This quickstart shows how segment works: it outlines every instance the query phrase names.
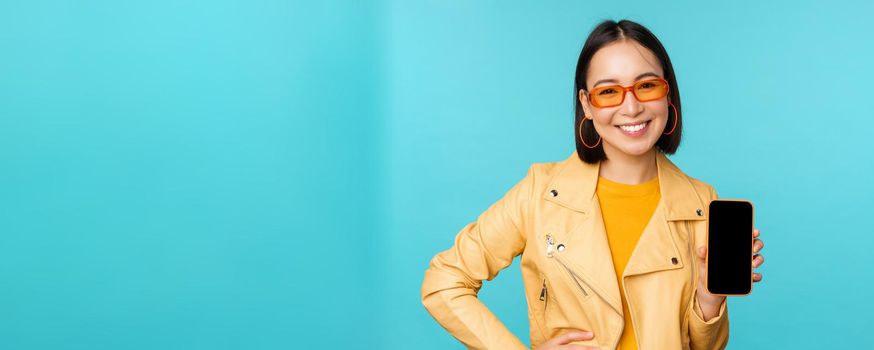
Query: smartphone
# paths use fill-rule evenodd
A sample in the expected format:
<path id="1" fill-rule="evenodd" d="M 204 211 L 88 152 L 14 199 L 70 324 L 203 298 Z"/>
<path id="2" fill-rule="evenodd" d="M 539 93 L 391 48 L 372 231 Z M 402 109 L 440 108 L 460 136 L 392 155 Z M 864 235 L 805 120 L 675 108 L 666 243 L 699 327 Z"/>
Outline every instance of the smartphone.
<path id="1" fill-rule="evenodd" d="M 709 203 L 709 215 L 707 219 L 707 245 L 705 285 L 708 291 L 715 295 L 748 295 L 752 288 L 753 224 L 753 206 L 751 202 L 743 200 L 716 199 Z"/>

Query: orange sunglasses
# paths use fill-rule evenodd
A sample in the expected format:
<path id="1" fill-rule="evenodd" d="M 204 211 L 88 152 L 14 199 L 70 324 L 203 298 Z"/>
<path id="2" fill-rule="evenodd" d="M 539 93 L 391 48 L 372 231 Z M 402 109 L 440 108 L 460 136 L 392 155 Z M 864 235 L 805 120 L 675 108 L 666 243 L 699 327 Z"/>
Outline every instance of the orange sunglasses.
<path id="1" fill-rule="evenodd" d="M 667 81 L 661 78 L 656 78 L 639 81 L 629 86 L 613 85 L 598 87 L 592 89 L 591 93 L 587 94 L 588 99 L 593 106 L 600 108 L 617 106 L 623 103 L 627 92 L 631 91 L 639 102 L 643 102 L 656 100 L 666 96 L 669 91 L 669 86 Z"/>

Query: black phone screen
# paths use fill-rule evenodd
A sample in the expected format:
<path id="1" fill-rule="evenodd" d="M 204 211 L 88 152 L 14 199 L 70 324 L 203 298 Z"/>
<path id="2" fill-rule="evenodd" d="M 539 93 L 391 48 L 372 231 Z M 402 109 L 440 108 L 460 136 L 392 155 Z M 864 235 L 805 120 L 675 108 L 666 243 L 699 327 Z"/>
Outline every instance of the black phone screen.
<path id="1" fill-rule="evenodd" d="M 709 207 L 707 261 L 707 289 L 712 294 L 749 294 L 752 286 L 751 276 L 752 270 L 752 252 L 753 208 L 751 203 L 746 201 L 712 200 Z"/>

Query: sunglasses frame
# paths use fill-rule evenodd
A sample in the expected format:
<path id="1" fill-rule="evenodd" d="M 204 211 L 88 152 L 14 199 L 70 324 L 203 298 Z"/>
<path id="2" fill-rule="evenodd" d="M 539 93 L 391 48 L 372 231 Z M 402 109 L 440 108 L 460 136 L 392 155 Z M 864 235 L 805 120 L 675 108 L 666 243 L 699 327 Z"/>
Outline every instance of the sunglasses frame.
<path id="1" fill-rule="evenodd" d="M 639 102 L 645 102 L 657 100 L 670 94 L 670 84 L 665 79 L 658 77 L 660 78 L 655 78 L 638 81 L 631 85 L 627 86 L 623 86 L 618 84 L 598 87 L 592 89 L 592 93 L 598 92 L 608 88 L 613 88 L 621 91 L 622 95 L 620 100 L 617 104 L 607 105 L 600 105 L 596 103 L 592 97 L 592 94 L 587 91 L 586 94 L 588 100 L 594 107 L 601 108 L 614 107 L 623 104 L 627 94 L 627 92 L 631 91 Z M 642 100 L 636 93 L 634 89 L 638 84 L 640 84 L 654 81 L 664 82 L 666 89 L 665 95 L 657 98 Z"/>

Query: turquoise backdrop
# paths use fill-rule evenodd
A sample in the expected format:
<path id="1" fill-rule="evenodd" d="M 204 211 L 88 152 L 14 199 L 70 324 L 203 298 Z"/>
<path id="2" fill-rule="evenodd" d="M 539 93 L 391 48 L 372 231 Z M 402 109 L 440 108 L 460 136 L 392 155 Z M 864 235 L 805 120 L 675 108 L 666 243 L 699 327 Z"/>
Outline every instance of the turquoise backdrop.
<path id="1" fill-rule="evenodd" d="M 764 277 L 751 296 L 731 298 L 731 349 L 865 348 L 873 305 L 866 300 L 874 283 L 871 213 L 874 138 L 868 134 L 874 55 L 870 26 L 871 1 L 767 2 L 399 1 L 59 1 L 0 1 L 0 336 L 1 349 L 440 349 L 463 348 L 428 315 L 418 299 L 423 273 L 432 255 L 449 247 L 456 233 L 522 178 L 530 163 L 564 160 L 572 151 L 573 74 L 578 53 L 589 31 L 602 19 L 632 19 L 649 27 L 664 42 L 676 70 L 684 108 L 684 141 L 673 159 L 684 171 L 715 186 L 721 197 L 751 199 L 756 205 L 756 223 L 766 241 Z M 527 344 L 527 316 L 518 263 L 481 289 L 481 299 Z"/>

